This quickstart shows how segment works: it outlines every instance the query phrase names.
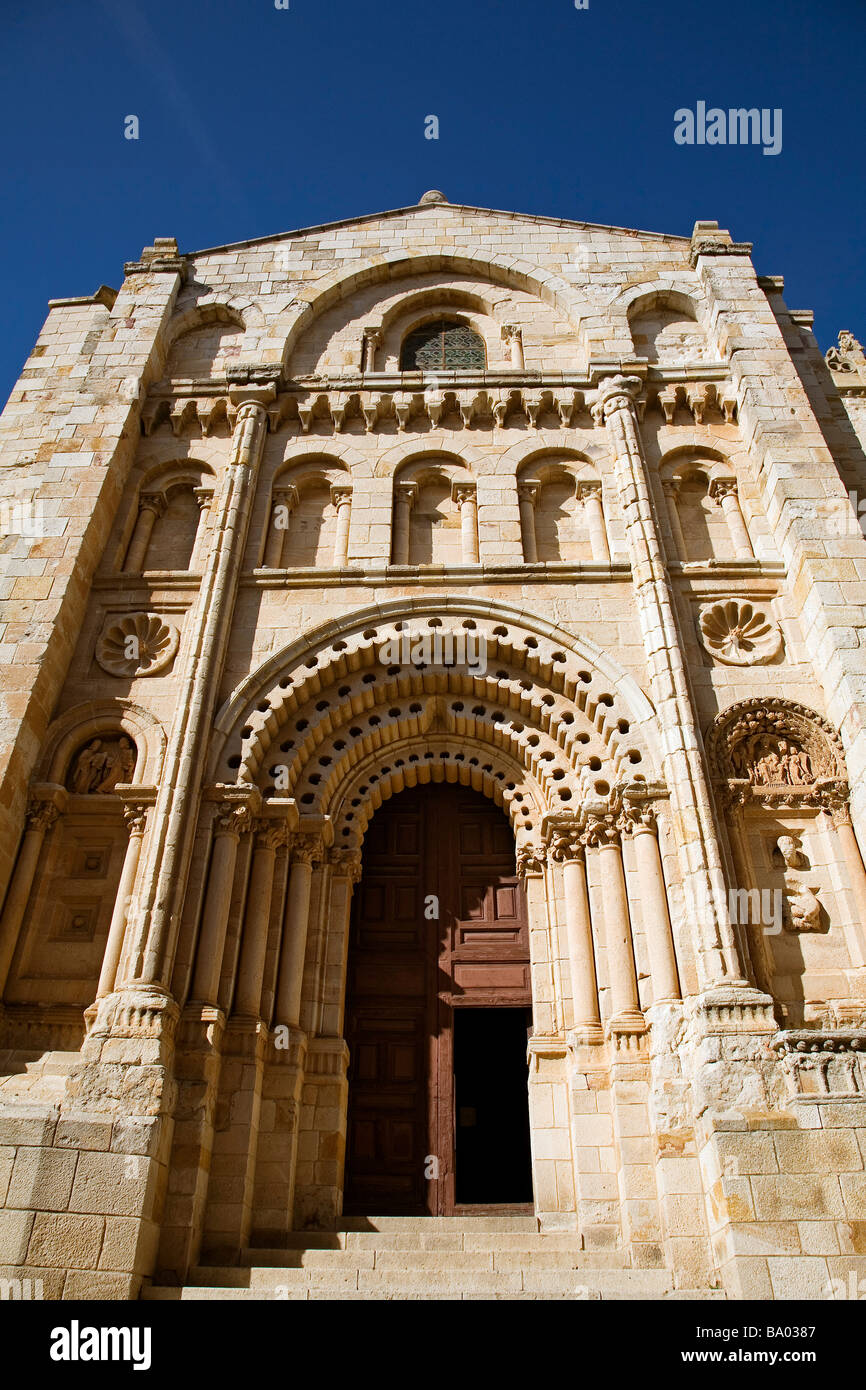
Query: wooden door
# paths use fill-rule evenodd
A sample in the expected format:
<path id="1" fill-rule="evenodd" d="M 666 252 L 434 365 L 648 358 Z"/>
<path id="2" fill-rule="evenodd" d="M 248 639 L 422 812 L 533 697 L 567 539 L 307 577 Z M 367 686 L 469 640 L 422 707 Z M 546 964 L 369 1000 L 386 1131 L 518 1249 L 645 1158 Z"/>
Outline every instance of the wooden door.
<path id="1" fill-rule="evenodd" d="M 353 901 L 345 1030 L 350 1051 L 350 1085 L 344 1210 L 359 1213 L 443 1214 L 453 1211 L 455 1200 L 455 1107 L 453 1029 L 455 1008 L 528 1008 L 530 1001 L 528 930 L 524 892 L 514 872 L 514 843 L 506 816 L 485 797 L 458 787 L 432 785 L 394 797 L 373 818 L 365 841 L 363 877 Z"/>

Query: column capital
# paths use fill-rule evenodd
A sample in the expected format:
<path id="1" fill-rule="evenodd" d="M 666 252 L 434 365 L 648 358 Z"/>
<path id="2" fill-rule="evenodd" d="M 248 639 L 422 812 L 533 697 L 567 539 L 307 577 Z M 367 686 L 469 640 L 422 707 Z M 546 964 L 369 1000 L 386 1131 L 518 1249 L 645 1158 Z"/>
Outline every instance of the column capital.
<path id="1" fill-rule="evenodd" d="M 124 805 L 122 813 L 130 838 L 144 835 L 150 803 L 129 801 Z"/>
<path id="2" fill-rule="evenodd" d="M 714 500 L 722 501 L 726 496 L 738 496 L 738 484 L 735 478 L 728 476 L 711 478 L 708 485 L 708 495 Z"/>
<path id="3" fill-rule="evenodd" d="M 68 802 L 68 795 L 64 787 L 49 783 L 34 785 L 28 800 L 25 816 L 25 827 L 27 831 L 34 830 L 45 833 L 54 825 L 59 817 L 66 809 Z"/>
<path id="4" fill-rule="evenodd" d="M 528 501 L 534 506 L 537 500 L 538 491 L 541 485 L 539 480 L 527 480 L 519 483 L 517 489 L 519 500 Z"/>
<path id="5" fill-rule="evenodd" d="M 326 853 L 323 837 L 317 833 L 302 833 L 297 835 L 293 841 L 291 849 L 291 857 L 292 863 L 302 863 L 308 865 L 322 863 Z"/>
<path id="6" fill-rule="evenodd" d="M 523 329 L 521 325 L 509 322 L 505 323 L 501 326 L 501 337 L 504 342 L 509 343 L 515 340 L 522 340 L 522 335 Z"/>
<path id="7" fill-rule="evenodd" d="M 476 486 L 474 482 L 466 482 L 461 481 L 452 483 L 451 493 L 452 499 L 460 508 L 468 501 L 475 501 L 476 493 Z"/>
<path id="8" fill-rule="evenodd" d="M 332 504 L 338 509 L 351 502 L 353 491 L 352 486 L 342 486 L 332 485 L 330 489 L 330 495 Z"/>
<path id="9" fill-rule="evenodd" d="M 656 813 L 652 806 L 645 802 L 627 802 L 623 806 L 618 819 L 618 825 L 622 832 L 632 836 L 642 833 L 650 833 L 657 837 L 658 831 L 658 823 Z"/>
<path id="10" fill-rule="evenodd" d="M 253 818 L 261 812 L 261 795 L 258 789 L 251 785 L 245 786 L 218 785 L 208 793 L 207 798 L 218 803 L 213 823 L 213 835 L 230 835 L 238 838 L 251 829 Z"/>
<path id="11" fill-rule="evenodd" d="M 204 487 L 193 488 L 193 493 L 197 504 L 201 512 L 206 511 L 210 506 L 214 495 L 212 489 Z"/>
<path id="12" fill-rule="evenodd" d="M 368 325 L 363 327 L 362 333 L 365 343 L 371 343 L 376 347 L 380 346 L 382 342 L 382 333 L 380 327 L 373 325 Z"/>
<path id="13" fill-rule="evenodd" d="M 575 494 L 578 501 L 583 502 L 590 498 L 601 500 L 602 492 L 602 487 L 601 480 L 597 479 L 578 481 Z"/>
<path id="14" fill-rule="evenodd" d="M 326 861 L 335 875 L 349 878 L 353 884 L 359 883 L 362 876 L 362 853 L 360 849 L 354 848 L 332 848 L 327 852 Z"/>
<path id="15" fill-rule="evenodd" d="M 603 812 L 589 811 L 584 818 L 582 830 L 583 843 L 588 847 L 595 848 L 620 848 L 621 834 L 617 814 L 607 811 Z"/>
<path id="16" fill-rule="evenodd" d="M 592 408 L 592 415 L 596 422 L 605 421 L 614 413 L 623 409 L 636 414 L 636 401 L 644 383 L 636 376 L 615 375 L 603 379 L 599 385 L 595 403 Z"/>
<path id="17" fill-rule="evenodd" d="M 527 841 L 518 847 L 516 853 L 516 874 L 520 879 L 524 879 L 528 876 L 542 874 L 548 851 L 544 846 Z"/>
<path id="18" fill-rule="evenodd" d="M 412 507 L 417 499 L 418 489 L 418 485 L 413 482 L 397 482 L 394 486 L 394 494 L 396 499 Z"/>
<path id="19" fill-rule="evenodd" d="M 581 818 L 577 814 L 568 812 L 557 812 L 545 816 L 542 821 L 541 833 L 550 861 L 560 863 L 582 859 L 584 855 L 584 844 Z"/>
<path id="20" fill-rule="evenodd" d="M 288 844 L 290 832 L 285 821 L 266 816 L 252 817 L 251 824 L 255 850 L 262 849 L 274 852 L 279 848 Z"/>
<path id="21" fill-rule="evenodd" d="M 279 485 L 275 487 L 272 492 L 272 503 L 274 506 L 281 505 L 286 506 L 290 512 L 298 506 L 299 498 L 297 488 L 293 485 Z"/>
<path id="22" fill-rule="evenodd" d="M 167 505 L 167 501 L 164 493 L 159 491 L 152 492 L 142 492 L 139 496 L 138 507 L 139 505 L 139 512 L 151 510 L 157 518 L 161 517 L 164 513 Z"/>

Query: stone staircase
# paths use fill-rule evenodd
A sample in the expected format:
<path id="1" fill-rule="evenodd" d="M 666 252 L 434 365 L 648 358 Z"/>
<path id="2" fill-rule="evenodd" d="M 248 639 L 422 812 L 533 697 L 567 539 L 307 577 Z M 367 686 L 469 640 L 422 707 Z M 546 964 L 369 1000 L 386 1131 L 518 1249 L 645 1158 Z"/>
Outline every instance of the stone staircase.
<path id="1" fill-rule="evenodd" d="M 146 1287 L 141 1296 L 146 1300 L 290 1299 L 295 1300 L 550 1300 L 697 1299 L 724 1298 L 722 1291 L 677 1289 L 669 1270 L 630 1270 L 624 1251 L 583 1251 L 576 1233 L 541 1233 L 534 1216 L 425 1217 L 345 1217 L 335 1232 L 295 1232 L 285 1250 L 248 1249 L 242 1265 L 229 1267 L 201 1266 L 191 1271 L 190 1283 L 182 1288 Z"/>
<path id="2" fill-rule="evenodd" d="M 68 1076 L 75 1066 L 82 1061 L 78 1051 L 41 1051 L 32 1053 L 11 1051 L 0 1053 L 0 1103 L 14 1102 L 59 1104 L 63 1097 Z"/>

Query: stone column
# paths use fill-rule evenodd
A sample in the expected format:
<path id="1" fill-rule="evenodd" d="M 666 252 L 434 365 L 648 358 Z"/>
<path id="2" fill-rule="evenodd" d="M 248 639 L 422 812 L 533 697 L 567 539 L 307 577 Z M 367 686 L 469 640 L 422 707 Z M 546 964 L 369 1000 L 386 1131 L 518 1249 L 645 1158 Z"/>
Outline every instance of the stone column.
<path id="1" fill-rule="evenodd" d="M 124 571 L 130 573 L 142 572 L 147 550 L 156 520 L 165 513 L 167 503 L 163 493 L 142 493 L 139 499 L 139 511 L 124 563 Z"/>
<path id="2" fill-rule="evenodd" d="M 381 331 L 374 327 L 365 327 L 363 331 L 362 360 L 362 374 L 375 372 L 375 359 L 377 350 L 382 341 Z"/>
<path id="3" fill-rule="evenodd" d="M 845 863 L 855 903 L 856 917 L 850 945 L 851 949 L 852 964 L 857 970 L 866 967 L 866 872 L 847 804 L 836 809 L 833 814 L 833 820 Z"/>
<path id="4" fill-rule="evenodd" d="M 392 543 L 392 563 L 396 565 L 409 565 L 410 516 L 411 510 L 417 498 L 417 485 L 412 483 L 396 483 L 394 489 L 393 536 Z"/>
<path id="5" fill-rule="evenodd" d="M 97 991 L 97 1000 L 113 991 L 123 948 L 129 906 L 134 890 L 147 818 L 148 806 L 134 801 L 125 805 L 123 814 L 129 833 L 128 844 L 114 905 Z"/>
<path id="6" fill-rule="evenodd" d="M 673 937 L 658 841 L 658 827 L 654 811 L 647 804 L 631 803 L 625 805 L 620 822 L 621 828 L 632 836 L 637 860 L 641 897 L 641 913 L 646 934 L 651 970 L 653 1004 L 678 1000 L 681 996 Z"/>
<path id="7" fill-rule="evenodd" d="M 688 552 L 681 523 L 678 504 L 679 480 L 674 478 L 670 478 L 663 481 L 662 486 L 667 505 L 667 512 L 674 541 L 678 553 L 669 559 L 685 562 L 688 560 Z"/>
<path id="8" fill-rule="evenodd" d="M 673 594 L 668 578 L 651 499 L 635 401 L 642 384 L 637 377 L 615 376 L 602 381 L 593 414 L 597 421 L 605 420 L 616 463 L 619 491 L 624 511 L 635 598 L 647 655 L 651 695 L 657 711 L 662 736 L 664 772 L 678 824 L 687 905 L 697 929 L 697 963 L 701 991 L 724 986 L 741 993 L 750 988 L 743 979 L 727 909 L 727 894 L 710 792 L 702 760 L 698 731 L 676 622 Z M 761 1007 L 770 1005 L 760 996 Z"/>
<path id="9" fill-rule="evenodd" d="M 32 888 L 45 836 L 66 808 L 68 797 L 65 789 L 59 785 L 42 784 L 33 788 L 27 807 L 24 833 L 0 919 L 0 999 L 3 992 Z"/>
<path id="10" fill-rule="evenodd" d="M 213 497 L 213 492 L 212 488 L 198 487 L 193 489 L 193 494 L 199 509 L 200 515 L 189 563 L 190 572 L 196 572 L 207 548 L 207 516 Z"/>
<path id="11" fill-rule="evenodd" d="M 557 824 L 552 828 L 549 855 L 552 861 L 562 865 L 566 926 L 574 1011 L 572 1026 L 578 1042 L 596 1043 L 604 1040 L 601 1026 L 592 928 L 584 858 L 584 848 L 576 822 Z"/>
<path id="12" fill-rule="evenodd" d="M 200 788 L 218 688 L 229 634 L 254 493 L 267 429 L 265 402 L 276 394 L 271 374 L 262 369 L 268 385 L 258 389 L 251 383 L 243 387 L 231 446 L 215 502 L 213 538 L 194 605 L 186 629 L 190 637 L 177 684 L 175 711 L 170 728 L 151 829 L 142 857 L 140 887 L 130 911 L 130 966 L 124 987 L 166 990 L 170 979 L 179 920 L 188 878 Z"/>
<path id="13" fill-rule="evenodd" d="M 522 327 L 511 323 L 502 325 L 502 339 L 509 346 L 511 367 L 521 369 L 525 369 L 525 364 L 522 335 Z"/>
<path id="14" fill-rule="evenodd" d="M 609 564 L 611 559 L 607 536 L 603 511 L 601 482 L 579 482 L 577 489 L 577 500 L 582 502 L 586 513 L 593 561 L 597 563 Z"/>
<path id="15" fill-rule="evenodd" d="M 534 481 L 518 484 L 518 496 L 524 556 L 524 562 L 534 564 L 538 562 L 536 533 L 535 526 L 535 507 L 540 483 Z"/>
<path id="16" fill-rule="evenodd" d="M 331 500 L 337 511 L 337 523 L 334 544 L 333 564 L 337 568 L 344 568 L 348 562 L 350 518 L 351 514 L 352 488 L 332 486 L 330 492 Z"/>
<path id="17" fill-rule="evenodd" d="M 621 849 L 620 832 L 613 814 L 589 813 L 586 820 L 585 843 L 596 849 L 599 856 L 602 885 L 601 894 L 605 909 L 604 932 L 610 978 L 612 1016 L 606 1024 L 610 1032 L 642 1032 L 646 1027 L 640 1006 L 631 927 Z"/>
<path id="18" fill-rule="evenodd" d="M 452 487 L 452 497 L 459 509 L 461 520 L 462 564 L 477 564 L 479 560 L 476 490 L 474 484 L 455 483 Z"/>
<path id="19" fill-rule="evenodd" d="M 213 825 L 213 845 L 198 941 L 191 996 L 194 1001 L 215 1006 L 218 1001 L 221 972 L 240 836 L 251 828 L 253 815 L 260 809 L 260 797 L 255 789 L 225 788 L 226 800 L 218 806 Z"/>
<path id="20" fill-rule="evenodd" d="M 297 1028 L 299 1021 L 308 928 L 313 862 L 322 858 L 323 849 L 320 837 L 312 834 L 304 834 L 297 837 L 292 847 L 291 867 L 287 894 L 275 1011 L 276 1022 Z"/>
<path id="21" fill-rule="evenodd" d="M 754 559 L 754 553 L 739 503 L 737 482 L 728 476 L 711 477 L 708 489 L 710 497 L 719 502 L 724 513 L 736 559 Z"/>
<path id="22" fill-rule="evenodd" d="M 294 486 L 275 489 L 273 493 L 271 514 L 265 550 L 264 566 L 268 568 L 281 568 L 286 535 L 291 514 L 298 505 L 298 494 Z"/>
<path id="23" fill-rule="evenodd" d="M 248 887 L 242 933 L 241 948 L 233 1010 L 234 1016 L 256 1019 L 261 1017 L 262 989 L 272 900 L 276 851 L 286 832 L 284 826 L 269 819 L 259 818 L 253 822 L 254 851 Z"/>

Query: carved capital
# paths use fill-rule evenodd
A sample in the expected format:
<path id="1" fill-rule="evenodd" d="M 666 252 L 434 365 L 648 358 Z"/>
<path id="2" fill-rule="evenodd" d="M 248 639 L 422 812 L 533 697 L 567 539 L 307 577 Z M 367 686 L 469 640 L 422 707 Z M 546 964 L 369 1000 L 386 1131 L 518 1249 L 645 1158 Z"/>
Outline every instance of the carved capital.
<path id="1" fill-rule="evenodd" d="M 35 831 L 44 834 L 55 824 L 61 813 L 61 807 L 53 800 L 46 800 L 34 795 L 29 801 L 26 812 L 25 825 L 27 831 Z"/>
<path id="2" fill-rule="evenodd" d="M 649 803 L 626 801 L 623 805 L 618 820 L 619 827 L 623 834 L 634 835 L 640 833 L 647 833 L 658 834 L 658 824 L 656 812 Z"/>
<path id="3" fill-rule="evenodd" d="M 452 486 L 452 498 L 459 508 L 462 508 L 464 504 L 470 502 L 474 504 L 476 497 L 476 490 L 474 482 L 473 484 L 455 482 Z"/>
<path id="4" fill-rule="evenodd" d="M 325 855 L 325 851 L 322 837 L 317 834 L 305 833 L 297 836 L 293 841 L 291 853 L 292 861 L 309 865 L 315 865 L 321 863 Z"/>
<path id="5" fill-rule="evenodd" d="M 130 838 L 143 836 L 146 827 L 148 808 L 148 804 L 131 802 L 124 805 L 123 816 Z"/>
<path id="6" fill-rule="evenodd" d="M 708 494 L 711 499 L 720 502 L 728 496 L 738 497 L 738 488 L 736 479 L 728 477 L 720 477 L 709 480 Z"/>
<path id="7" fill-rule="evenodd" d="M 273 852 L 287 843 L 289 832 L 284 822 L 265 817 L 256 817 L 252 822 L 251 826 L 254 836 L 254 846 L 256 850 L 262 849 Z"/>
<path id="8" fill-rule="evenodd" d="M 534 507 L 536 503 L 540 483 L 536 481 L 520 483 L 517 488 L 519 501 L 527 501 Z"/>
<path id="9" fill-rule="evenodd" d="M 139 512 L 148 511 L 153 512 L 156 518 L 162 517 L 166 509 L 167 503 L 165 495 L 161 492 L 146 492 L 139 495 Z"/>
<path id="10" fill-rule="evenodd" d="M 618 822 L 618 818 L 613 812 L 603 813 L 589 812 L 585 818 L 582 836 L 584 844 L 589 847 L 602 849 L 620 846 L 621 834 Z"/>
<path id="11" fill-rule="evenodd" d="M 615 375 L 604 379 L 599 386 L 596 401 L 592 410 L 593 418 L 598 422 L 607 420 L 616 412 L 623 410 L 635 416 L 637 398 L 642 388 L 642 381 L 636 376 Z"/>
<path id="12" fill-rule="evenodd" d="M 328 851 L 327 861 L 335 875 L 342 877 L 348 877 L 354 886 L 361 881 L 362 874 L 362 854 L 360 849 L 332 849 Z"/>
<path id="13" fill-rule="evenodd" d="M 602 493 L 602 489 L 601 482 L 597 480 L 586 480 L 578 483 L 576 490 L 576 499 L 580 502 L 585 503 L 592 499 L 601 503 Z"/>
<path id="14" fill-rule="evenodd" d="M 518 847 L 516 854 L 516 872 L 519 879 L 524 879 L 529 875 L 542 873 L 546 857 L 546 849 L 542 846 L 527 842 Z"/>
<path id="15" fill-rule="evenodd" d="M 405 507 L 409 510 L 413 507 L 417 499 L 418 492 L 418 488 L 417 484 L 408 482 L 399 482 L 395 484 L 394 493 L 396 503 Z"/>
<path id="16" fill-rule="evenodd" d="M 501 336 L 503 341 L 510 344 L 514 340 L 522 342 L 522 326 L 514 323 L 507 323 L 502 325 L 501 330 Z"/>
<path id="17" fill-rule="evenodd" d="M 351 502 L 353 489 L 350 487 L 345 487 L 333 485 L 330 490 L 331 502 L 338 510 Z"/>

